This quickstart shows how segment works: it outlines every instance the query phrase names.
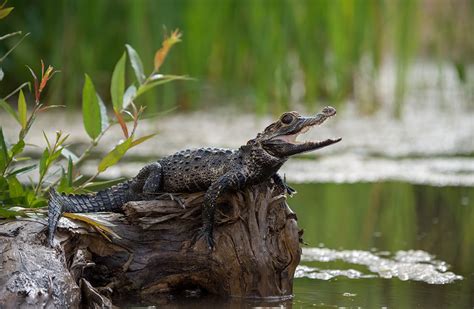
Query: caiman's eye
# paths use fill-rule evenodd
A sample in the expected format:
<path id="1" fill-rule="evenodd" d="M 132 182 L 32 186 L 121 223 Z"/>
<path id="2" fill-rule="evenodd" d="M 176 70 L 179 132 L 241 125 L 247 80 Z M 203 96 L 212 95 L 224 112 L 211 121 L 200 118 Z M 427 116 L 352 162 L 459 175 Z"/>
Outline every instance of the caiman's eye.
<path id="1" fill-rule="evenodd" d="M 286 113 L 288 114 L 284 114 L 281 118 L 280 121 L 284 124 L 289 124 L 293 121 L 294 117 L 292 114 Z"/>

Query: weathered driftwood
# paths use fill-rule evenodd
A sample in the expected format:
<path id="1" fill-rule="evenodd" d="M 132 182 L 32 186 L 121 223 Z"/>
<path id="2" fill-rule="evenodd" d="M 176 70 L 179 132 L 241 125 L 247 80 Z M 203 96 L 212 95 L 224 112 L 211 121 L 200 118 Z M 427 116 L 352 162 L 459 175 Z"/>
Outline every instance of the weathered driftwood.
<path id="1" fill-rule="evenodd" d="M 113 238 L 111 242 L 85 224 L 65 218 L 61 219 L 56 238 L 61 245 L 53 250 L 45 247 L 45 235 L 41 224 L 29 222 L 11 222 L 1 227 L 6 232 L 0 235 L 0 251 L 3 264 L 0 279 L 0 306 L 14 305 L 30 303 L 34 305 L 43 304 L 72 307 L 78 306 L 80 302 L 89 306 L 111 306 L 111 302 L 125 299 L 129 302 L 152 302 L 161 296 L 176 293 L 201 291 L 224 296 L 252 298 L 291 298 L 293 276 L 300 259 L 299 232 L 296 222 L 296 217 L 288 207 L 285 197 L 270 182 L 222 197 L 216 216 L 216 227 L 214 233 L 216 248 L 210 252 L 203 239 L 197 237 L 201 223 L 203 193 L 179 195 L 186 207 L 182 207 L 175 201 L 169 199 L 141 202 L 130 202 L 124 206 L 124 214 L 88 214 L 88 216 L 115 224 L 112 228 L 121 238 Z"/>

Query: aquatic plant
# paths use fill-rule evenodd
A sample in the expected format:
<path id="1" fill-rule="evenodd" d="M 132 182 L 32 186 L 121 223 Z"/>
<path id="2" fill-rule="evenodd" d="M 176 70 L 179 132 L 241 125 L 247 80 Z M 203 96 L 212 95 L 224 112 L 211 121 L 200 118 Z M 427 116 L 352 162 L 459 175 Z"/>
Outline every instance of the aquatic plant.
<path id="1" fill-rule="evenodd" d="M 474 41 L 469 34 L 474 24 L 472 0 L 459 0 L 454 2 L 441 0 L 426 1 L 412 0 L 307 0 L 255 1 L 245 0 L 197 1 L 188 0 L 168 1 L 63 1 L 45 0 L 40 3 L 21 2 L 21 15 L 15 16 L 7 28 L 27 24 L 29 29 L 34 29 L 29 42 L 15 56 L 16 63 L 29 63 L 44 54 L 52 63 L 63 68 L 62 78 L 52 85 L 49 99 L 78 106 L 81 81 L 77 73 L 85 70 L 91 73 L 99 90 L 108 88 L 109 80 L 107 72 L 114 65 L 109 51 L 118 50 L 125 43 L 131 43 L 147 59 L 152 59 L 157 42 L 156 33 L 161 30 L 163 24 L 178 26 L 188 35 L 183 47 L 164 67 L 175 72 L 186 70 L 196 77 L 199 83 L 179 83 L 165 86 L 158 92 L 144 96 L 142 101 L 150 112 L 176 107 L 183 109 L 201 107 L 211 101 L 240 102 L 241 107 L 259 112 L 277 112 L 302 103 L 314 111 L 329 100 L 332 105 L 344 104 L 349 99 L 355 98 L 358 109 L 369 114 L 392 98 L 380 98 L 378 79 L 382 64 L 388 59 L 395 59 L 396 101 L 393 112 L 399 114 L 404 102 L 406 78 L 413 60 L 419 57 L 429 58 L 435 63 L 447 63 L 455 67 L 461 84 L 468 82 L 467 66 L 472 60 Z M 15 80 L 22 80 L 21 73 Z"/>
<path id="2" fill-rule="evenodd" d="M 179 79 L 187 79 L 183 76 L 160 74 L 159 70 L 172 46 L 180 41 L 181 34 L 177 29 L 165 37 L 162 47 L 156 51 L 154 68 L 149 75 L 145 74 L 141 59 L 131 45 L 126 45 L 126 50 L 115 65 L 110 84 L 111 102 L 114 118 L 109 118 L 106 106 L 98 93 L 91 78 L 86 73 L 82 90 L 82 113 L 85 130 L 90 138 L 89 144 L 81 154 L 74 154 L 66 143 L 70 135 L 58 130 L 53 138 L 49 137 L 43 132 L 46 146 L 38 159 L 25 157 L 24 148 L 34 146 L 27 142 L 27 136 L 37 117 L 51 109 L 64 106 L 43 103 L 43 94 L 52 77 L 58 72 L 51 66 L 47 66 L 41 61 L 41 74 L 37 74 L 34 69 L 27 67 L 33 79 L 33 87 L 31 96 L 25 96 L 24 90 L 28 91 L 29 82 L 25 82 L 0 100 L 0 106 L 19 124 L 18 137 L 15 141 L 8 142 L 3 133 L 3 127 L 0 125 L 0 218 L 12 217 L 26 214 L 29 209 L 46 206 L 46 195 L 52 187 L 57 185 L 57 191 L 72 193 L 89 191 L 95 187 L 110 184 L 118 180 L 102 182 L 96 180 L 99 175 L 120 160 L 128 150 L 152 138 L 155 134 L 137 137 L 135 132 L 145 107 L 136 107 L 135 100 L 157 86 Z M 92 149 L 97 146 L 106 132 L 114 125 L 118 125 L 122 128 L 123 137 L 110 152 L 105 155 L 99 163 L 95 174 L 85 179 L 80 172 L 80 165 L 89 158 Z M 127 51 L 129 56 L 130 64 L 135 74 L 135 80 L 126 88 L 126 69 Z M 31 183 L 26 186 L 17 177 L 24 174 L 29 177 Z M 0 19 L 7 16 L 12 9 L 0 7 Z M 17 107 L 14 108 L 6 101 L 17 95 Z M 0 64 L 21 41 L 25 35 L 0 60 Z M 17 34 L 11 33 L 2 36 L 0 39 L 11 38 Z M 33 173 L 38 173 L 36 181 L 32 180 Z M 66 168 L 61 162 L 67 161 Z M 28 102 L 31 97 L 34 102 Z"/>

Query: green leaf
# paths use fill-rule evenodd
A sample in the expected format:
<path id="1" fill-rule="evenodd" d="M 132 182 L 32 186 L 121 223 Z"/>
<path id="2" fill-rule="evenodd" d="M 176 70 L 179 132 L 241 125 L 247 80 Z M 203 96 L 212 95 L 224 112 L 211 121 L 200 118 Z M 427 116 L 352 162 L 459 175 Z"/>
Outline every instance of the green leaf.
<path id="1" fill-rule="evenodd" d="M 2 127 L 0 127 L 0 171 L 2 174 L 5 170 L 10 159 L 9 155 L 8 154 L 8 150 L 5 141 Z"/>
<path id="2" fill-rule="evenodd" d="M 47 144 L 48 149 L 51 149 L 51 145 L 47 136 L 45 132 L 43 130 L 42 134 L 43 132 L 43 136 Z"/>
<path id="3" fill-rule="evenodd" d="M 141 85 L 138 89 L 135 97 L 138 97 L 144 93 L 159 85 L 164 84 L 170 82 L 174 80 L 191 80 L 193 79 L 186 76 L 165 75 L 161 75 L 159 78 L 151 82 Z"/>
<path id="4" fill-rule="evenodd" d="M 0 106 L 8 113 L 19 123 L 20 123 L 20 121 L 17 113 L 13 109 L 5 100 L 1 99 L 0 100 Z"/>
<path id="5" fill-rule="evenodd" d="M 98 181 L 87 183 L 84 187 L 88 189 L 88 190 L 92 190 L 94 191 L 103 189 L 108 188 L 121 182 L 127 179 L 123 178 L 117 178 L 119 179 L 115 179 L 103 181 Z"/>
<path id="6" fill-rule="evenodd" d="M 101 172 L 105 171 L 109 167 L 115 165 L 125 154 L 129 149 L 138 145 L 156 135 L 155 133 L 150 135 L 144 136 L 133 141 L 132 138 L 128 138 L 123 142 L 119 144 L 110 152 L 103 158 L 98 167 L 98 171 Z"/>
<path id="7" fill-rule="evenodd" d="M 9 177 L 8 180 L 9 188 L 9 192 L 10 198 L 14 198 L 21 197 L 25 194 L 24 193 L 23 187 L 16 177 Z"/>
<path id="8" fill-rule="evenodd" d="M 4 77 L 4 73 L 1 67 L 0 68 L 0 81 L 2 81 Z"/>
<path id="9" fill-rule="evenodd" d="M 25 129 L 27 124 L 27 107 L 25 98 L 22 90 L 20 90 L 18 100 L 18 116 L 20 124 L 21 125 L 23 129 Z"/>
<path id="10" fill-rule="evenodd" d="M 140 85 L 143 84 L 146 78 L 144 72 L 143 65 L 139 55 L 138 54 L 133 47 L 128 44 L 124 45 L 126 46 L 128 53 L 131 65 L 133 69 L 138 82 Z"/>
<path id="11" fill-rule="evenodd" d="M 106 129 L 109 124 L 109 119 L 107 113 L 106 107 L 99 95 L 97 95 L 98 99 L 99 106 L 100 110 L 101 122 L 101 132 Z"/>
<path id="12" fill-rule="evenodd" d="M 15 162 L 19 162 L 31 160 L 33 159 L 30 157 L 16 157 L 15 160 Z"/>
<path id="13" fill-rule="evenodd" d="M 43 152 L 43 153 L 40 160 L 40 166 L 39 170 L 41 175 L 43 175 L 46 171 L 48 165 L 49 153 L 47 149 L 46 148 Z"/>
<path id="14" fill-rule="evenodd" d="M 85 129 L 89 136 L 93 139 L 97 138 L 102 131 L 102 123 L 101 108 L 99 104 L 99 99 L 92 81 L 89 76 L 85 73 L 85 79 L 82 96 L 82 102 L 83 120 Z"/>
<path id="15" fill-rule="evenodd" d="M 73 161 L 71 157 L 69 157 L 68 160 L 67 180 L 67 185 L 70 187 L 74 186 L 73 185 Z"/>
<path id="16" fill-rule="evenodd" d="M 112 75 L 111 84 L 111 95 L 113 106 L 116 111 L 121 111 L 122 109 L 123 97 L 125 89 L 125 73 L 126 53 L 124 52 L 122 56 L 117 63 L 115 67 Z"/>
<path id="17" fill-rule="evenodd" d="M 130 85 L 125 92 L 123 99 L 123 107 L 124 109 L 130 105 L 135 97 L 137 90 L 137 89 L 134 85 Z"/>
<path id="18" fill-rule="evenodd" d="M 20 140 L 12 147 L 10 153 L 12 158 L 14 157 L 23 151 L 25 144 L 24 140 Z"/>
<path id="19" fill-rule="evenodd" d="M 155 133 L 156 134 L 147 135 L 139 138 L 133 141 L 130 148 L 134 147 L 153 137 L 157 134 Z"/>
<path id="20" fill-rule="evenodd" d="M 103 158 L 99 164 L 98 169 L 99 173 L 105 171 L 108 167 L 112 166 L 118 162 L 124 155 L 131 146 L 132 142 L 132 138 L 129 138 L 119 144 Z"/>
<path id="21" fill-rule="evenodd" d="M 37 164 L 32 164 L 34 165 L 31 165 L 24 167 L 18 169 L 13 171 L 14 172 L 9 173 L 9 176 L 18 175 L 20 175 L 28 172 L 36 168 L 37 166 Z"/>
<path id="22" fill-rule="evenodd" d="M 48 202 L 45 198 L 39 197 L 34 196 L 34 200 L 33 198 L 31 202 L 30 202 L 28 206 L 31 208 L 35 208 L 42 207 L 46 206 Z"/>
<path id="23" fill-rule="evenodd" d="M 50 163 L 54 162 L 61 154 L 62 150 L 62 148 L 58 150 L 50 155 L 49 162 Z"/>
<path id="24" fill-rule="evenodd" d="M 34 191 L 32 190 L 28 190 L 30 191 L 27 191 L 25 195 L 26 199 L 26 201 L 27 205 L 31 205 L 31 204 L 37 197 Z"/>
<path id="25" fill-rule="evenodd" d="M 67 187 L 67 176 L 65 171 L 63 167 L 61 165 L 60 169 L 61 173 L 60 177 L 60 181 L 58 185 L 56 187 L 56 191 L 61 192 L 63 191 L 58 191 L 58 188 L 61 187 Z"/>
<path id="26" fill-rule="evenodd" d="M 14 8 L 15 7 L 7 7 L 9 8 L 1 9 L 0 10 L 0 19 L 2 19 L 8 16 Z"/>
<path id="27" fill-rule="evenodd" d="M 72 167 L 73 167 L 71 158 L 69 158 L 68 163 L 68 170 L 66 173 L 62 167 L 61 168 L 61 174 L 60 181 L 57 187 L 56 188 L 57 191 L 61 193 L 72 193 L 74 189 L 73 190 L 72 184 L 73 186 L 72 175 Z"/>
<path id="28" fill-rule="evenodd" d="M 79 158 L 78 157 L 78 156 L 73 153 L 73 152 L 66 148 L 63 148 L 61 154 L 67 159 L 71 159 L 74 164 Z"/>

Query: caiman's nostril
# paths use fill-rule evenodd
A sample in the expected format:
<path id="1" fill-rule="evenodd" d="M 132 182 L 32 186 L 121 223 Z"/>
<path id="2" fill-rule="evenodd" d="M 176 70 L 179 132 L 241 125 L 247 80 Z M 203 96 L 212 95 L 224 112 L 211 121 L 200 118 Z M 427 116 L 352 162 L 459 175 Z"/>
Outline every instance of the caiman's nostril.
<path id="1" fill-rule="evenodd" d="M 328 116 L 332 116 L 336 114 L 336 109 L 334 107 L 329 106 L 325 107 L 322 111 L 322 113 Z"/>

